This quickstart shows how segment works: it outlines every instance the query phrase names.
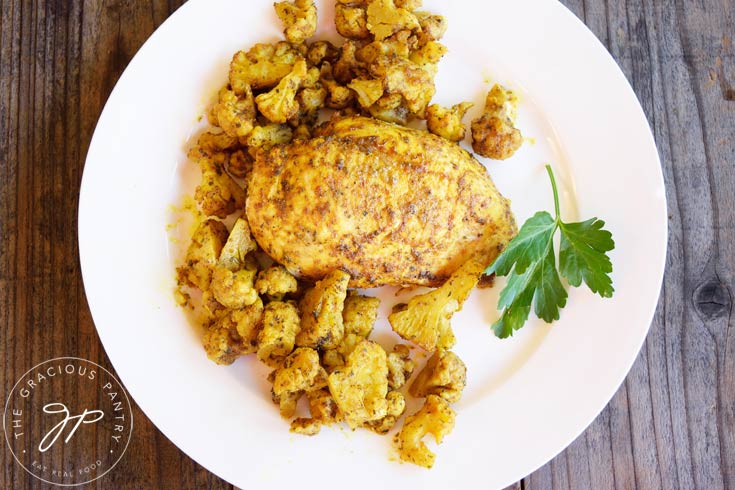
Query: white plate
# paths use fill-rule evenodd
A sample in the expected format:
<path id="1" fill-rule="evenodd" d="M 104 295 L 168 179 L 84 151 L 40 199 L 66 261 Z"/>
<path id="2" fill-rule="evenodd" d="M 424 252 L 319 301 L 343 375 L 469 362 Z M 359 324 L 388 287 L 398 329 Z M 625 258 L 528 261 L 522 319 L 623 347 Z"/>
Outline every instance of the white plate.
<path id="1" fill-rule="evenodd" d="M 615 298 L 603 301 L 585 289 L 571 289 L 567 307 L 553 326 L 533 320 L 511 340 L 498 340 L 490 332 L 498 290 L 476 292 L 452 322 L 459 341 L 455 350 L 468 364 L 469 378 L 454 430 L 436 450 L 437 462 L 431 471 L 391 460 L 389 439 L 364 431 L 326 428 L 315 438 L 291 435 L 269 399 L 265 371 L 251 359 L 239 359 L 232 367 L 219 367 L 206 359 L 196 333 L 172 300 L 174 262 L 181 246 L 171 243 L 165 226 L 173 220 L 169 209 L 192 185 L 192 169 L 183 151 L 200 115 L 225 78 L 231 54 L 258 41 L 279 39 L 280 29 L 270 1 L 191 0 L 164 23 L 139 51 L 117 84 L 101 116 L 88 153 L 80 197 L 79 238 L 84 283 L 93 318 L 110 360 L 136 402 L 160 430 L 188 455 L 219 476 L 243 488 L 321 487 L 326 479 L 356 488 L 453 488 L 481 484 L 486 489 L 501 488 L 533 471 L 568 445 L 604 407 L 626 375 L 646 335 L 658 297 L 664 266 L 667 228 L 665 194 L 657 152 L 646 120 L 631 88 L 609 54 L 579 20 L 554 0 L 426 2 L 425 9 L 446 15 L 450 26 L 444 41 L 450 50 L 440 66 L 436 101 L 449 104 L 468 99 L 480 104 L 490 82 L 501 81 L 521 93 L 520 126 L 530 141 L 509 162 L 485 162 L 500 190 L 511 199 L 519 224 L 537 209 L 553 209 L 544 163 L 553 163 L 560 181 L 566 218 L 602 217 L 618 243 L 613 253 Z M 320 9 L 320 32 L 332 32 L 332 0 Z M 377 339 L 395 342 L 381 319 Z M 385 310 L 396 300 L 383 292 Z"/>

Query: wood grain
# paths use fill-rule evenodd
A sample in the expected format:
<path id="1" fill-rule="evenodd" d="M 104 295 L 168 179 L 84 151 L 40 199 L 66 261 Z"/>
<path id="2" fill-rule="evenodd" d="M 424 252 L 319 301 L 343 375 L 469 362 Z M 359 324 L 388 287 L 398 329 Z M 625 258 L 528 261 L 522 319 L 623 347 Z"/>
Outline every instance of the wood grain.
<path id="1" fill-rule="evenodd" d="M 652 328 L 633 369 L 606 409 L 570 447 L 545 466 L 510 488 L 515 490 L 610 489 L 735 489 L 735 343 L 732 312 L 735 263 L 735 50 L 735 3 L 730 0 L 566 0 L 562 2 L 584 21 L 614 56 L 637 93 L 653 130 L 662 160 L 669 208 L 669 247 L 666 276 Z M 182 2 L 175 0 L 90 0 L 56 1 L 0 0 L 0 321 L 2 349 L 0 380 L 5 397 L 19 375 L 40 361 L 62 355 L 79 355 L 110 368 L 92 323 L 81 282 L 76 235 L 78 191 L 87 148 L 99 114 L 118 77 L 141 44 Z M 90 485 L 101 489 L 196 488 L 231 489 L 230 485 L 207 472 L 171 444 L 136 407 L 134 436 L 125 457 L 110 474 Z M 26 490 L 50 487 L 28 476 L 11 458 L 3 443 L 0 487 Z"/>

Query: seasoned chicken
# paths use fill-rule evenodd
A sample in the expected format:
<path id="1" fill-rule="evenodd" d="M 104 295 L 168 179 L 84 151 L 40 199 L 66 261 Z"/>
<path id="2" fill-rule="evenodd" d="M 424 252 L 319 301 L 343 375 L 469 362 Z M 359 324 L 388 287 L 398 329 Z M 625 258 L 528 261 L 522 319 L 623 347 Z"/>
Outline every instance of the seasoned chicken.
<path id="1" fill-rule="evenodd" d="M 363 288 L 384 285 L 440 285 L 464 262 L 476 254 L 488 265 L 517 232 L 508 201 L 499 194 L 485 168 L 460 146 L 432 134 L 362 117 L 346 117 L 333 120 L 317 129 L 313 139 L 295 141 L 258 154 L 254 162 L 245 209 L 252 233 L 261 248 L 296 276 L 317 280 L 338 268 L 351 275 L 349 286 Z"/>

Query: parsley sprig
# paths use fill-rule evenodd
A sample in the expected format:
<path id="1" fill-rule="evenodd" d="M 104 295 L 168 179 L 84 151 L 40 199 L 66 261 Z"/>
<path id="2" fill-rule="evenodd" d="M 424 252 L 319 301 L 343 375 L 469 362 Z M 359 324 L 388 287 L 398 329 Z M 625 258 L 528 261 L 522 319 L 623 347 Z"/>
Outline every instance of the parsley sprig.
<path id="1" fill-rule="evenodd" d="M 604 297 L 611 297 L 614 292 L 610 275 L 613 266 L 607 254 L 615 245 L 610 232 L 603 229 L 604 221 L 594 218 L 582 222 L 566 223 L 561 220 L 557 185 L 550 165 L 546 165 L 554 196 L 555 218 L 545 211 L 538 212 L 524 223 L 519 232 L 493 264 L 486 269 L 485 274 L 494 273 L 498 276 L 509 276 L 506 286 L 500 293 L 498 307 L 503 310 L 501 316 L 493 325 L 494 333 L 501 338 L 507 338 L 524 325 L 528 318 L 532 305 L 537 316 L 549 323 L 559 319 L 559 310 L 565 306 L 568 294 L 559 276 L 564 277 L 570 285 L 577 287 L 584 281 L 592 292 Z M 561 232 L 558 271 L 554 249 L 554 236 L 557 230 Z"/>

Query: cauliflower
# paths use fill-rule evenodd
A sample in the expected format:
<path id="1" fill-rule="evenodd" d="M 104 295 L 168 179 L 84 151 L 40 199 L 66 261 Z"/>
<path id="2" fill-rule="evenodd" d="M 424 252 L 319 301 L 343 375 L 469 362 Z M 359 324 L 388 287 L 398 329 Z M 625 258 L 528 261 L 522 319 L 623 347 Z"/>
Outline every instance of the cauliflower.
<path id="1" fill-rule="evenodd" d="M 382 418 L 374 421 L 366 422 L 363 426 L 379 434 L 385 434 L 391 430 L 406 408 L 404 396 L 399 391 L 389 391 L 386 397 L 387 405 L 386 415 Z"/>
<path id="2" fill-rule="evenodd" d="M 255 44 L 248 52 L 240 51 L 234 55 L 230 64 L 229 77 L 230 86 L 235 93 L 239 95 L 244 93 L 251 88 L 256 90 L 269 89 L 274 86 L 291 71 L 294 64 L 302 57 L 298 50 L 285 41 L 274 44 Z"/>
<path id="3" fill-rule="evenodd" d="M 238 144 L 238 139 L 223 132 L 218 132 L 208 131 L 201 134 L 198 138 L 195 147 L 190 151 L 188 156 L 193 160 L 206 155 L 211 155 L 231 149 Z"/>
<path id="4" fill-rule="evenodd" d="M 391 38 L 381 41 L 375 41 L 364 46 L 356 51 L 355 55 L 357 60 L 363 63 L 369 64 L 374 62 L 378 57 L 394 55 L 403 58 L 408 58 L 410 54 L 410 48 L 407 43 Z"/>
<path id="5" fill-rule="evenodd" d="M 285 360 L 282 366 L 274 372 L 272 394 L 274 402 L 279 403 L 282 417 L 287 418 L 294 416 L 297 400 L 304 392 L 316 390 L 326 386 L 327 374 L 319 364 L 319 355 L 314 349 L 300 347 L 293 351 Z"/>
<path id="6" fill-rule="evenodd" d="M 262 322 L 264 307 L 262 300 L 258 297 L 253 304 L 237 310 L 231 310 L 230 315 L 231 321 L 235 323 L 237 332 L 243 340 L 243 353 L 248 354 L 257 352 L 257 341 L 258 335 L 262 327 Z"/>
<path id="7" fill-rule="evenodd" d="M 251 234 L 249 226 L 245 218 L 241 217 L 235 221 L 225 244 L 220 253 L 218 261 L 219 265 L 234 271 L 243 268 L 249 268 L 257 270 L 257 263 L 253 262 L 247 255 L 257 249 L 257 245 Z"/>
<path id="8" fill-rule="evenodd" d="M 424 69 L 431 77 L 435 76 L 438 70 L 438 63 L 447 51 L 447 47 L 435 41 L 429 41 L 421 47 L 410 54 L 409 59 Z"/>
<path id="9" fill-rule="evenodd" d="M 286 268 L 280 265 L 274 265 L 269 268 L 258 273 L 257 279 L 255 283 L 255 288 L 260 295 L 265 295 L 272 300 L 281 300 L 285 294 L 297 292 L 298 284 L 296 278 L 288 272 Z"/>
<path id="10" fill-rule="evenodd" d="M 322 82 L 328 92 L 326 103 L 326 107 L 337 110 L 345 109 L 351 106 L 354 100 L 354 92 L 348 88 L 340 85 L 335 80 L 323 80 Z"/>
<path id="11" fill-rule="evenodd" d="M 301 124 L 293 130 L 293 140 L 306 140 L 311 139 L 312 135 L 311 134 L 311 127 L 307 124 Z"/>
<path id="12" fill-rule="evenodd" d="M 230 314 L 230 311 L 216 300 L 210 290 L 206 290 L 202 292 L 200 313 L 198 318 L 199 324 L 205 327 L 210 326 L 224 316 Z"/>
<path id="13" fill-rule="evenodd" d="M 221 164 L 215 161 L 210 157 L 203 155 L 198 161 L 202 174 L 202 179 L 195 191 L 194 198 L 200 205 L 205 215 L 223 218 L 244 207 L 245 202 L 245 192 L 224 170 Z"/>
<path id="14" fill-rule="evenodd" d="M 321 425 L 329 425 L 342 419 L 342 416 L 333 398 L 327 388 L 317 390 L 308 392 L 306 395 L 308 399 L 311 418 L 298 418 L 292 421 L 290 431 L 304 435 L 315 435 L 320 431 Z"/>
<path id="15" fill-rule="evenodd" d="M 347 85 L 355 92 L 359 104 L 364 108 L 368 108 L 374 104 L 384 93 L 383 84 L 382 80 L 371 80 L 355 78 Z"/>
<path id="16" fill-rule="evenodd" d="M 286 1 L 280 2 L 274 4 L 275 9 L 278 16 L 285 26 L 284 34 L 289 43 L 298 44 L 302 43 L 315 34 L 317 25 L 317 10 L 313 0 L 293 0 L 293 2 Z"/>
<path id="17" fill-rule="evenodd" d="M 377 119 L 401 125 L 407 125 L 411 115 L 409 111 L 403 103 L 402 97 L 398 94 L 392 94 L 392 96 L 382 98 L 390 101 L 393 96 L 399 100 L 399 104 L 395 106 L 391 106 L 390 104 L 382 105 L 381 100 L 379 101 L 368 109 L 369 114 Z"/>
<path id="18" fill-rule="evenodd" d="M 400 94 L 404 99 L 407 107 L 412 113 L 422 117 L 425 109 L 435 92 L 434 82 L 430 73 L 415 63 L 395 55 L 378 56 L 369 66 L 370 73 L 375 78 L 383 79 L 386 92 L 390 94 Z"/>
<path id="19" fill-rule="evenodd" d="M 271 367 L 278 367 L 293 350 L 295 345 L 295 339 L 300 327 L 300 320 L 298 311 L 295 304 L 291 302 L 272 301 L 266 305 L 263 313 L 262 326 L 258 336 L 258 347 L 257 356 L 260 361 Z"/>
<path id="20" fill-rule="evenodd" d="M 226 134 L 234 138 L 240 138 L 248 135 L 254 126 L 256 114 L 252 91 L 248 85 L 243 85 L 242 91 L 239 95 L 226 87 L 220 89 L 219 98 L 212 111 L 213 116 L 216 118 L 217 123 Z"/>
<path id="21" fill-rule="evenodd" d="M 344 304 L 343 315 L 342 313 L 345 334 L 354 334 L 366 338 L 370 335 L 378 314 L 378 309 L 380 302 L 378 298 L 360 295 L 351 291 L 347 295 Z"/>
<path id="22" fill-rule="evenodd" d="M 230 154 L 226 169 L 232 176 L 240 178 L 246 178 L 252 170 L 253 163 L 253 159 L 245 150 L 239 149 Z"/>
<path id="23" fill-rule="evenodd" d="M 310 44 L 307 53 L 307 60 L 311 66 L 317 67 L 324 61 L 332 63 L 338 58 L 339 52 L 338 48 L 328 41 L 321 40 Z"/>
<path id="24" fill-rule="evenodd" d="M 347 357 L 345 366 L 334 371 L 328 377 L 329 390 L 345 419 L 353 429 L 367 422 L 378 420 L 386 416 L 388 407 L 386 397 L 388 390 L 386 353 L 380 345 L 364 338 Z"/>
<path id="25" fill-rule="evenodd" d="M 298 93 L 297 98 L 302 113 L 307 114 L 312 114 L 323 108 L 328 94 L 327 90 L 321 86 L 317 88 L 307 88 L 303 89 Z"/>
<path id="26" fill-rule="evenodd" d="M 401 30 L 421 28 L 415 15 L 403 8 L 398 8 L 395 4 L 393 0 L 369 0 L 367 8 L 367 29 L 374 35 L 376 40 L 382 40 Z"/>
<path id="27" fill-rule="evenodd" d="M 208 289 L 211 281 L 213 269 L 217 263 L 220 253 L 227 239 L 227 229 L 223 223 L 212 219 L 208 219 L 200 224 L 193 235 L 184 260 L 185 265 L 178 270 L 180 280 L 203 291 Z"/>
<path id="28" fill-rule="evenodd" d="M 395 0 L 395 4 L 397 7 L 405 9 L 413 12 L 415 10 L 422 6 L 422 0 Z"/>
<path id="29" fill-rule="evenodd" d="M 231 310 L 217 320 L 205 330 L 202 341 L 209 358 L 218 364 L 229 365 L 240 355 L 255 352 L 255 342 L 260 324 L 263 309 L 262 302 L 259 301 L 250 306 L 239 310 Z"/>
<path id="30" fill-rule="evenodd" d="M 337 4 L 335 8 L 335 23 L 338 33 L 345 38 L 355 40 L 369 39 L 371 35 L 367 27 L 367 14 L 365 9 L 357 6 Z"/>
<path id="31" fill-rule="evenodd" d="M 288 125 L 278 124 L 271 124 L 263 126 L 256 126 L 243 142 L 251 149 L 262 149 L 267 150 L 275 145 L 289 143 L 292 138 L 292 130 Z"/>
<path id="32" fill-rule="evenodd" d="M 485 266 L 478 260 L 470 259 L 453 273 L 447 281 L 440 287 L 427 293 L 415 296 L 409 300 L 408 304 L 397 305 L 389 316 L 389 321 L 394 331 L 403 338 L 413 342 L 428 351 L 451 348 L 456 340 L 450 325 L 450 319 L 453 314 L 461 309 L 463 303 L 478 281 Z"/>
<path id="33" fill-rule="evenodd" d="M 415 397 L 425 397 L 431 394 L 439 396 L 451 403 L 458 402 L 461 397 L 461 393 L 466 384 L 466 366 L 457 355 L 449 351 L 439 350 L 432 355 L 409 388 L 409 393 Z"/>
<path id="34" fill-rule="evenodd" d="M 294 65 L 290 73 L 281 79 L 277 86 L 268 92 L 258 95 L 255 99 L 258 109 L 270 122 L 282 124 L 286 122 L 298 113 L 299 109 L 299 104 L 296 99 L 296 95 L 303 81 L 307 75 L 307 68 L 306 63 L 303 59 L 299 59 Z"/>
<path id="35" fill-rule="evenodd" d="M 301 330 L 296 339 L 296 344 L 301 347 L 309 347 L 321 349 L 329 349 L 338 346 L 342 341 L 344 334 L 344 328 L 342 314 L 350 275 L 342 271 L 336 270 L 317 283 L 313 288 L 306 292 L 300 303 L 301 317 Z"/>
<path id="36" fill-rule="evenodd" d="M 395 439 L 401 459 L 431 469 L 435 460 L 435 456 L 421 439 L 427 434 L 432 434 L 437 443 L 441 443 L 444 437 L 450 433 L 454 426 L 455 420 L 455 413 L 445 400 L 435 395 L 429 395 L 421 409 L 407 418 L 401 430 Z"/>
<path id="37" fill-rule="evenodd" d="M 391 353 L 387 355 L 388 373 L 388 379 L 389 387 L 394 390 L 400 389 L 410 377 L 415 367 L 415 363 L 410 357 L 410 351 L 408 346 L 401 344 L 396 344 Z"/>
<path id="38" fill-rule="evenodd" d="M 215 298 L 219 303 L 228 308 L 237 309 L 254 303 L 257 299 L 258 295 L 254 288 L 254 280 L 257 270 L 247 269 L 232 271 L 223 266 L 217 266 L 213 273 L 210 288 Z"/>
<path id="39" fill-rule="evenodd" d="M 443 37 L 447 29 L 447 21 L 443 16 L 430 14 L 426 12 L 414 12 L 419 22 L 420 27 L 420 31 L 418 34 L 418 39 L 419 45 L 423 46 L 430 41 L 438 41 Z"/>
<path id="40" fill-rule="evenodd" d="M 472 121 L 471 126 L 473 150 L 480 155 L 497 160 L 503 160 L 511 157 L 521 145 L 523 140 L 521 132 L 514 126 L 517 98 L 513 92 L 495 84 L 487 95 L 483 114 Z"/>
<path id="41" fill-rule="evenodd" d="M 356 42 L 348 40 L 340 47 L 340 55 L 332 67 L 332 77 L 338 82 L 343 85 L 347 84 L 358 75 L 363 73 L 364 69 L 361 62 L 357 60 L 356 55 L 358 46 Z M 330 78 L 327 71 L 327 76 L 322 75 L 322 78 Z"/>
<path id="42" fill-rule="evenodd" d="M 464 102 L 453 106 L 450 110 L 438 104 L 433 104 L 428 107 L 426 113 L 426 121 L 428 130 L 432 133 L 452 141 L 458 142 L 464 139 L 465 135 L 465 128 L 462 123 L 462 119 L 468 110 L 473 104 L 469 102 Z"/>

